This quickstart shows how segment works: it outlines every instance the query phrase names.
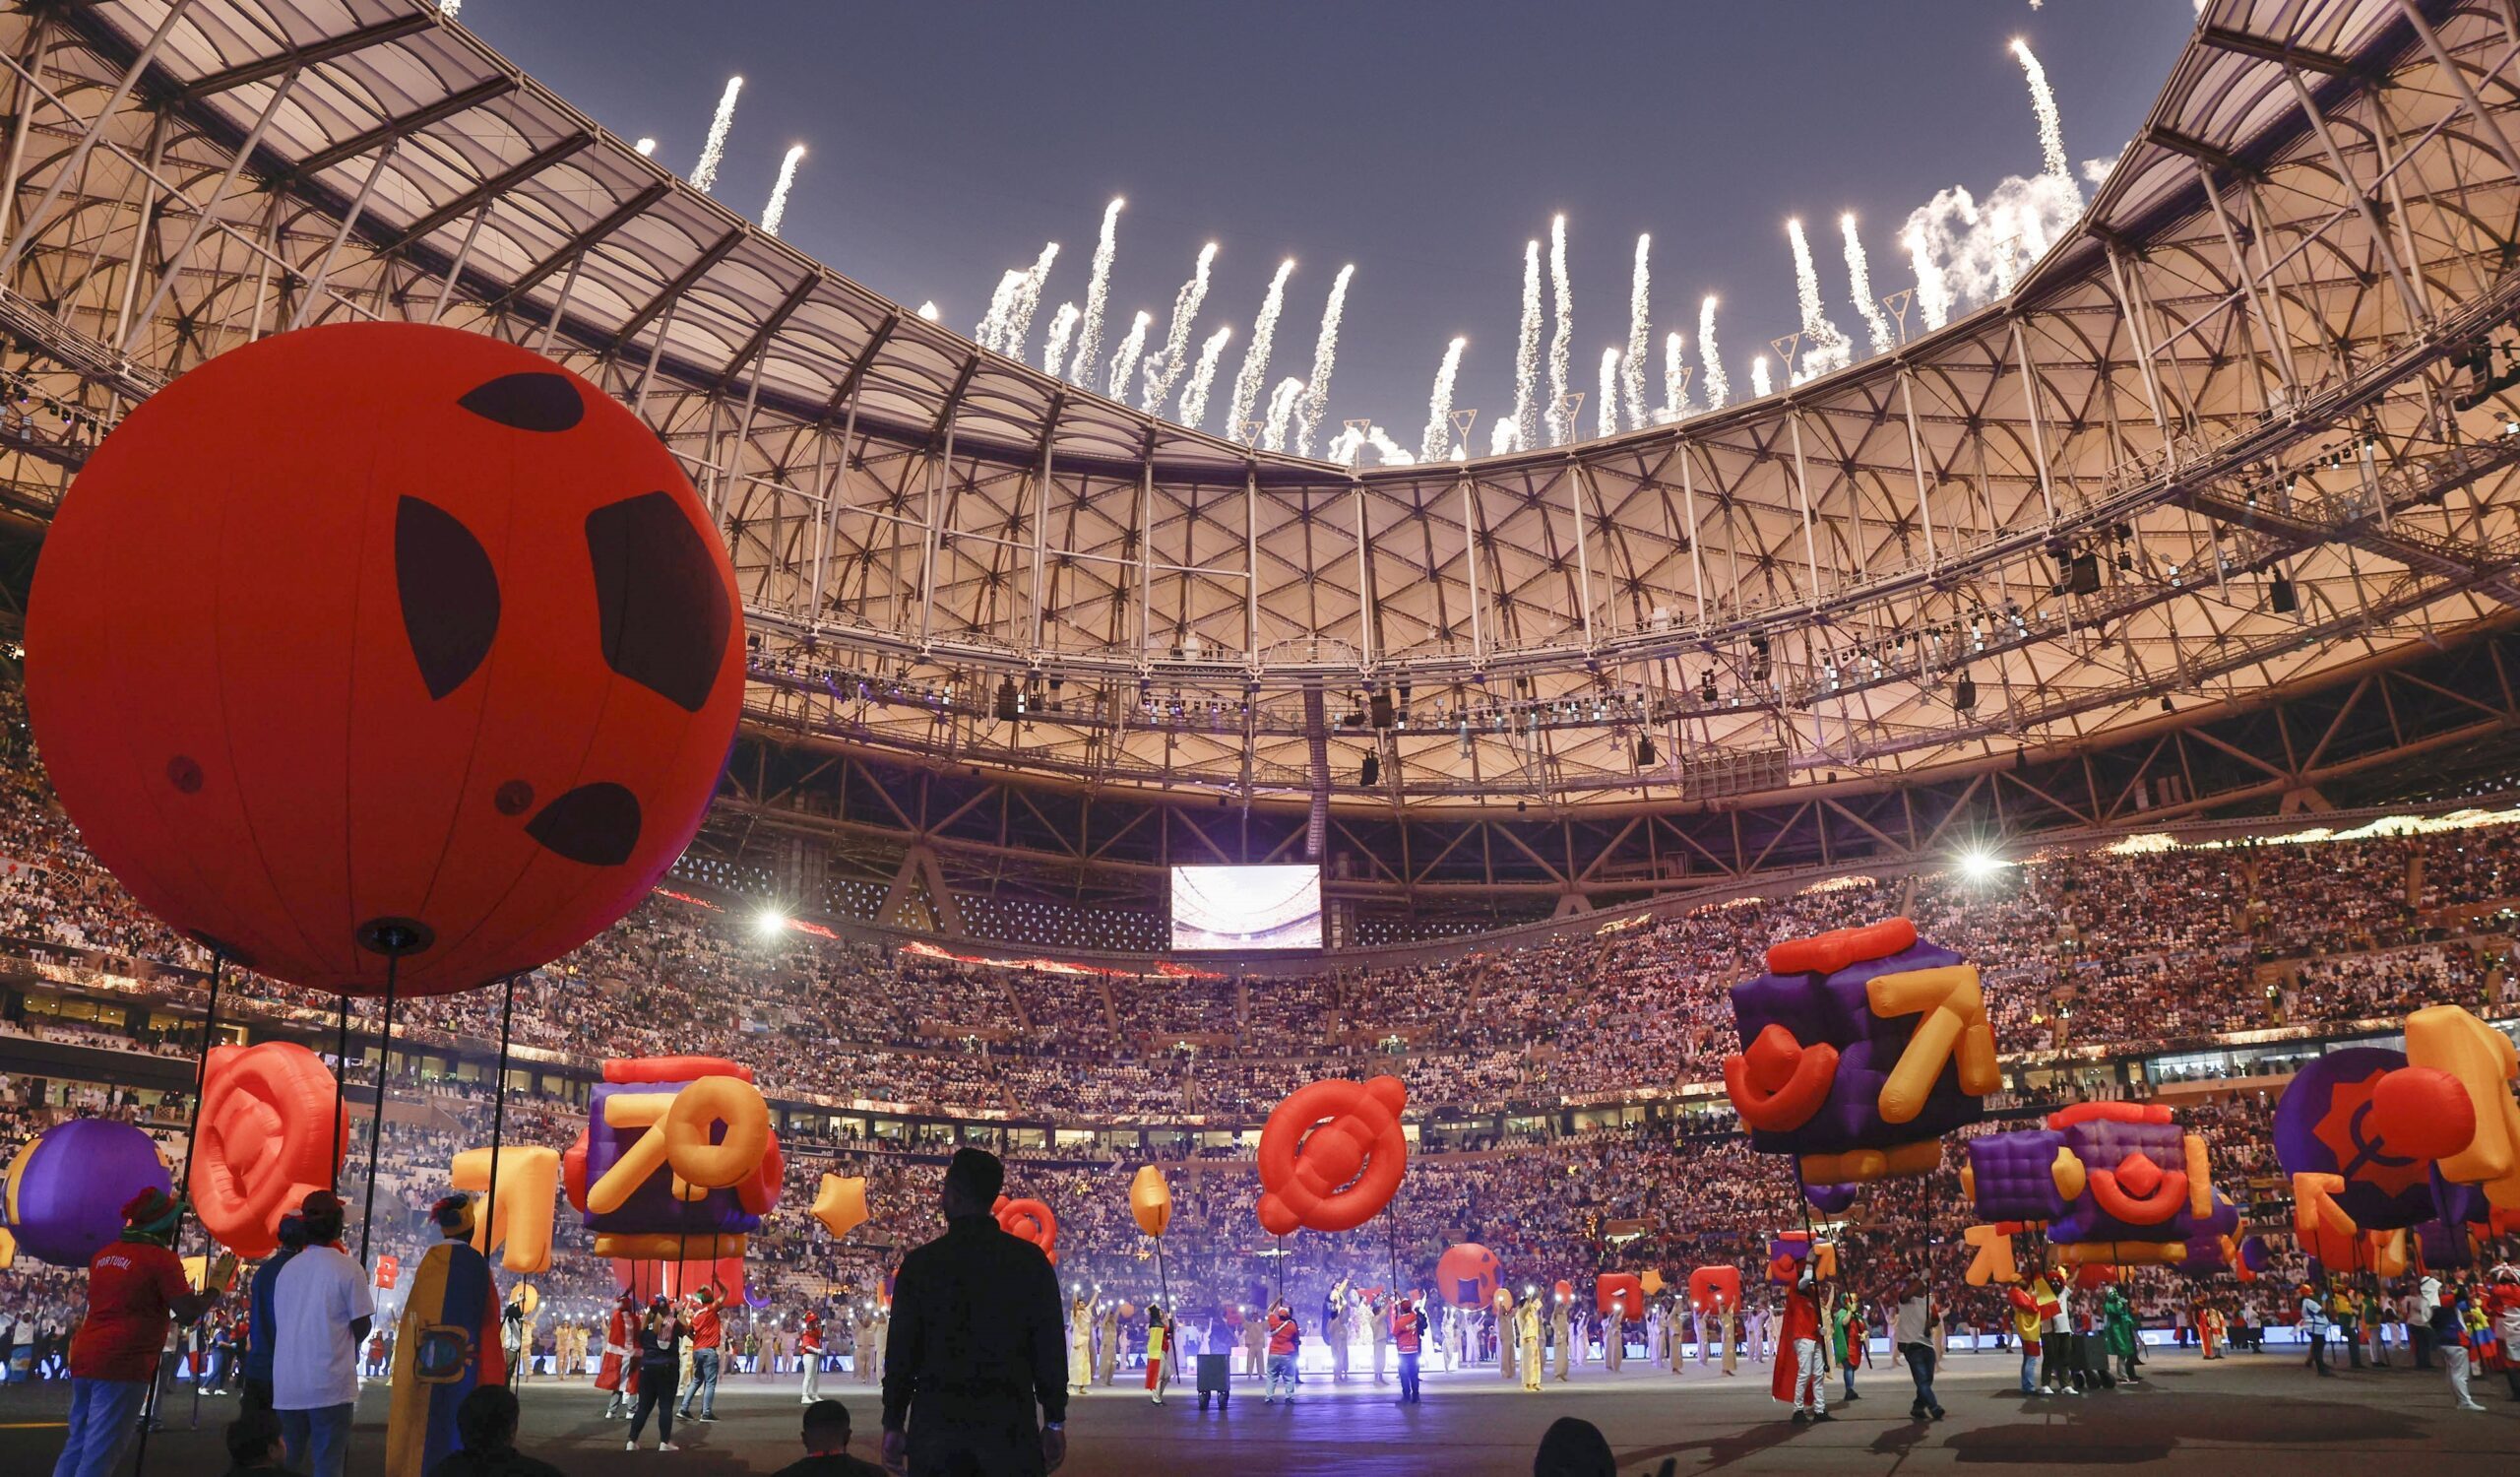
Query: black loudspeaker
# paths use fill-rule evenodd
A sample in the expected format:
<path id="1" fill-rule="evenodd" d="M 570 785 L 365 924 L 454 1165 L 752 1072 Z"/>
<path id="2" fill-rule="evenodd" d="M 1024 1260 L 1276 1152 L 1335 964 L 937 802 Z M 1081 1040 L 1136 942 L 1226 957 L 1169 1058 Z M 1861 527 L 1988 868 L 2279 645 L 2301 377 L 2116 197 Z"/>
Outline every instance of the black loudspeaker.
<path id="1" fill-rule="evenodd" d="M 998 720 L 1013 723 L 1021 717 L 1018 690 L 1012 678 L 1002 679 L 994 694 L 994 714 Z"/>
<path id="2" fill-rule="evenodd" d="M 2076 555 L 2071 562 L 2066 593 L 2080 595 L 2099 593 L 2101 586 L 2100 560 L 2097 553 L 2086 552 Z"/>
<path id="3" fill-rule="evenodd" d="M 1657 748 L 1651 737 L 1642 735 L 1638 738 L 1635 747 L 1635 764 L 1640 770 L 1651 766 L 1657 762 Z"/>
<path id="4" fill-rule="evenodd" d="M 1394 701 L 1388 692 L 1378 690 L 1369 695 L 1368 708 L 1370 724 L 1374 729 L 1388 729 L 1393 726 L 1395 718 Z"/>
<path id="5" fill-rule="evenodd" d="M 2298 594 L 2292 582 L 2281 574 L 2273 578 L 2269 587 L 2269 607 L 2272 611 L 2278 613 L 2293 613 L 2299 609 Z"/>
<path id="6" fill-rule="evenodd" d="M 1370 752 L 1363 757 L 1359 772 L 1359 783 L 1361 787 L 1370 789 L 1378 784 L 1380 767 L 1378 755 Z"/>
<path id="7" fill-rule="evenodd" d="M 1967 712 L 1973 710 L 1977 699 L 1977 689 L 1973 677 L 1964 672 L 1955 678 L 1951 700 L 1956 711 Z"/>

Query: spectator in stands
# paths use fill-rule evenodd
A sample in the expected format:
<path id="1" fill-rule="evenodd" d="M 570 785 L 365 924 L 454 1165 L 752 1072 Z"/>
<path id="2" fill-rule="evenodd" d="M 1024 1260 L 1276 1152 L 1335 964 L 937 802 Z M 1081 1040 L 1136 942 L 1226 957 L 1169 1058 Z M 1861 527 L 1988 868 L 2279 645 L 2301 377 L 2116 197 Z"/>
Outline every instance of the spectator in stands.
<path id="1" fill-rule="evenodd" d="M 441 1459 L 428 1477 L 561 1477 L 557 1467 L 516 1451 L 520 1408 L 515 1393 L 506 1385 L 481 1383 L 469 1392 L 459 1406 L 456 1419 L 462 1446 Z"/>
<path id="2" fill-rule="evenodd" d="M 1000 1229 L 989 1210 L 1005 1182 L 1003 1164 L 992 1154 L 968 1147 L 955 1151 L 944 1178 L 940 1199 L 948 1225 L 946 1234 L 909 1252 L 896 1275 L 883 1391 L 884 1464 L 942 1472 L 961 1462 L 1018 1477 L 1054 1471 L 1064 1462 L 1066 1404 L 1061 1315 L 1056 1277 L 1037 1247 Z M 1033 1427 L 1037 1403 L 1042 1426 Z"/>
<path id="3" fill-rule="evenodd" d="M 118 1469 L 158 1375 L 171 1319 L 190 1325 L 225 1291 L 237 1268 L 233 1254 L 222 1253 L 200 1293 L 195 1293 L 170 1246 L 182 1215 L 181 1201 L 153 1187 L 123 1205 L 123 1236 L 94 1254 L 89 1265 L 88 1315 L 71 1346 L 72 1395 L 65 1445 L 54 1467 L 54 1477 L 102 1477 Z"/>
<path id="4" fill-rule="evenodd" d="M 299 1206 L 308 1243 L 279 1274 L 274 1291 L 273 1403 L 281 1418 L 289 1464 L 315 1477 L 344 1477 L 350 1423 L 359 1391 L 358 1350 L 374 1323 L 366 1270 L 339 1247 L 346 1207 L 331 1190 L 314 1190 Z"/>
<path id="5" fill-rule="evenodd" d="M 883 1469 L 847 1452 L 852 1434 L 852 1419 L 846 1405 L 837 1400 L 820 1399 L 805 1409 L 802 1420 L 802 1438 L 807 1456 L 779 1470 L 773 1477 L 884 1477 Z"/>

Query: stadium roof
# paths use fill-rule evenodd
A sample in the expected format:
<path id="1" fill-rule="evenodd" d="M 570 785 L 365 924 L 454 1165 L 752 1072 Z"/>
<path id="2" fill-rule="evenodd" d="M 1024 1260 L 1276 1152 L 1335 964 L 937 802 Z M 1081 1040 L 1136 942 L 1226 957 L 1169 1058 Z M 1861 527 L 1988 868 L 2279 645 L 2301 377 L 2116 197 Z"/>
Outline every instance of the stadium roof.
<path id="1" fill-rule="evenodd" d="M 0 311 L 50 384 L 104 417 L 197 359 L 263 332 L 357 315 L 431 318 L 511 338 L 559 356 L 643 412 L 683 458 L 725 531 L 761 639 L 753 703 L 759 733 L 913 764 L 976 765 L 1077 788 L 1311 805 L 1315 850 L 1327 811 L 1459 813 L 1525 803 L 1629 811 L 1781 793 L 1808 780 L 1883 785 L 2115 741 L 2163 714 L 2211 715 L 2506 621 L 2520 598 L 2504 353 L 2515 284 L 2514 24 L 2507 9 L 2435 0 L 2216 0 L 2088 215 L 1999 302 L 1846 370 L 1675 424 L 1507 457 L 1359 471 L 1252 449 L 1151 417 L 988 352 L 797 252 L 641 156 L 420 0 L 135 0 L 27 6 L 0 20 L 21 112 Z M 44 480 L 20 453 L 18 495 Z"/>

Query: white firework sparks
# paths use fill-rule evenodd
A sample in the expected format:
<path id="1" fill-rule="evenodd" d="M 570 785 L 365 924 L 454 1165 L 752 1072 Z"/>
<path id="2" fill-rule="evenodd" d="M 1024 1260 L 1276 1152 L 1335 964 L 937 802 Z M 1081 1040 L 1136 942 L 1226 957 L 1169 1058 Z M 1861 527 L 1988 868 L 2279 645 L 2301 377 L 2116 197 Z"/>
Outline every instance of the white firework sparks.
<path id="1" fill-rule="evenodd" d="M 1433 461 L 1446 457 L 1452 441 L 1451 419 L 1457 377 L 1467 341 L 1463 336 L 1450 341 L 1436 373 L 1430 395 L 1428 418 L 1421 439 L 1420 460 Z"/>
<path id="2" fill-rule="evenodd" d="M 1946 275 L 1934 258 L 1925 231 L 1913 225 L 1903 234 L 1903 242 L 1917 279 L 1916 298 L 1925 330 L 1941 329 L 1948 321 L 1953 303 L 1952 288 Z"/>
<path id="3" fill-rule="evenodd" d="M 1219 328 L 1205 343 L 1180 401 L 1180 423 L 1196 429 L 1203 420 L 1222 355 L 1231 336 L 1230 324 Z"/>
<path id="4" fill-rule="evenodd" d="M 461 9 L 462 0 L 439 0 L 438 7 L 438 12 L 441 17 L 448 20 L 456 19 Z"/>
<path id="5" fill-rule="evenodd" d="M 1809 245 L 1798 219 L 1789 219 L 1787 225 L 1795 268 L 1801 333 L 1798 361 L 1787 366 L 1792 383 L 1802 383 L 1846 366 L 1852 359 L 1852 345 L 1841 330 L 1826 316 Z"/>
<path id="6" fill-rule="evenodd" d="M 984 349 L 1003 353 L 1001 338 L 1002 327 L 1015 294 L 1021 289 L 1025 275 L 1022 269 L 1006 269 L 992 291 L 988 307 L 973 332 L 974 341 Z"/>
<path id="7" fill-rule="evenodd" d="M 1659 421 L 1666 423 L 1678 420 L 1687 413 L 1687 372 L 1685 367 L 1683 335 L 1677 331 L 1668 333 L 1665 342 L 1664 370 L 1665 394 Z"/>
<path id="8" fill-rule="evenodd" d="M 1490 455 L 1504 455 L 1523 449 L 1524 443 L 1520 425 L 1513 418 L 1499 418 L 1490 425 Z"/>
<path id="9" fill-rule="evenodd" d="M 1151 312 L 1140 311 L 1135 314 L 1131 328 L 1115 353 L 1108 377 L 1106 394 L 1112 399 L 1125 404 L 1129 385 L 1135 376 L 1153 319 Z"/>
<path id="10" fill-rule="evenodd" d="M 1375 450 L 1384 466 L 1406 466 L 1415 464 L 1416 459 L 1402 447 L 1380 425 L 1368 425 L 1365 437 L 1366 443 Z"/>
<path id="11" fill-rule="evenodd" d="M 926 300 L 921 302 L 916 311 L 919 317 L 926 321 L 933 322 L 939 321 L 941 317 L 941 312 L 937 304 L 932 300 Z"/>
<path id="12" fill-rule="evenodd" d="M 1574 434 L 1574 427 L 1567 423 L 1566 405 L 1571 370 L 1572 305 L 1571 282 L 1567 266 L 1565 218 L 1562 214 L 1552 218 L 1549 260 L 1552 295 L 1553 323 L 1548 354 L 1548 378 L 1549 404 L 1545 407 L 1544 417 L 1550 445 L 1562 444 Z"/>
<path id="13" fill-rule="evenodd" d="M 1312 439 L 1326 412 L 1329 389 L 1334 367 L 1345 297 L 1355 269 L 1352 263 L 1342 267 L 1328 295 L 1317 338 L 1311 371 L 1298 411 L 1294 428 L 1294 450 L 1298 456 L 1309 456 Z"/>
<path id="14" fill-rule="evenodd" d="M 1622 367 L 1622 392 L 1630 428 L 1641 428 L 1651 421 L 1646 396 L 1646 365 L 1650 352 L 1651 321 L 1649 262 L 1650 234 L 1639 234 L 1632 266 L 1629 332 Z"/>
<path id="15" fill-rule="evenodd" d="M 2024 68 L 2040 137 L 2043 166 L 2035 176 L 2007 175 L 1982 201 L 1962 186 L 1947 187 L 1911 214 L 1900 236 L 1917 271 L 1919 299 L 1927 329 L 1939 327 L 1962 304 L 1984 304 L 2009 292 L 2025 269 L 2070 230 L 2085 207 L 2082 192 L 2067 161 L 2059 115 L 2043 68 L 2024 42 L 2016 40 L 2011 49 Z"/>
<path id="16" fill-rule="evenodd" d="M 1177 290 L 1164 348 L 1144 361 L 1144 392 L 1140 408 L 1146 414 L 1158 414 L 1171 389 L 1188 366 L 1188 352 L 1193 326 L 1209 289 L 1211 268 L 1219 249 L 1218 243 L 1208 242 L 1199 253 L 1192 277 Z"/>
<path id="17" fill-rule="evenodd" d="M 2062 137 L 2060 113 L 2043 66 L 2022 38 L 2014 38 L 2009 48 L 2023 66 L 2041 140 L 2044 172 L 2071 179 L 2071 170 Z"/>
<path id="18" fill-rule="evenodd" d="M 1537 239 L 1527 243 L 1515 364 L 1515 399 L 1511 422 L 1516 428 L 1516 446 L 1528 447 L 1536 443 L 1539 430 L 1539 417 L 1536 396 L 1540 357 L 1542 322 L 1541 270 L 1541 244 Z"/>
<path id="19" fill-rule="evenodd" d="M 1622 376 L 1622 351 L 1616 346 L 1605 347 L 1600 363 L 1598 394 L 1597 434 L 1603 436 L 1616 435 L 1618 426 L 1618 406 Z"/>
<path id="20" fill-rule="evenodd" d="M 1722 361 L 1716 336 L 1715 317 L 1720 302 L 1717 296 L 1710 294 L 1702 298 L 1698 328 L 1698 352 L 1703 368 L 1710 409 L 1721 409 L 1730 401 L 1730 379 Z"/>
<path id="21" fill-rule="evenodd" d="M 1852 212 L 1840 216 L 1846 265 L 1850 274 L 1852 296 L 1866 325 L 1872 353 L 1885 353 L 1895 347 L 1895 335 L 1892 325 L 1873 293 L 1866 255 L 1859 238 L 1856 217 Z"/>
<path id="22" fill-rule="evenodd" d="M 1056 376 L 1082 312 L 1076 303 L 1068 301 L 1060 303 L 1048 326 L 1042 362 L 1043 371 Z"/>
<path id="23" fill-rule="evenodd" d="M 1283 312 L 1286 285 L 1296 264 L 1292 257 L 1282 262 L 1265 296 L 1230 394 L 1225 433 L 1228 439 L 1244 438 L 1243 424 L 1258 403 L 1279 319 Z"/>
<path id="24" fill-rule="evenodd" d="M 1091 387 L 1094 368 L 1100 355 L 1108 295 L 1108 282 L 1116 247 L 1116 222 L 1126 200 L 1114 197 L 1106 206 L 1091 266 L 1087 297 L 1067 377 L 1074 383 Z"/>
<path id="25" fill-rule="evenodd" d="M 723 161 L 738 98 L 744 79 L 735 75 L 727 81 L 718 103 L 698 161 L 689 178 L 693 187 L 705 194 L 713 189 Z"/>
<path id="26" fill-rule="evenodd" d="M 1774 392 L 1768 356 L 1758 355 L 1753 358 L 1751 365 L 1751 379 L 1754 398 L 1765 398 Z"/>
<path id="27" fill-rule="evenodd" d="M 1288 431 L 1299 401 L 1305 392 L 1306 384 L 1303 379 L 1291 376 L 1279 382 L 1272 390 L 1265 413 L 1260 444 L 1263 450 L 1278 451 L 1285 448 Z"/>
<path id="28" fill-rule="evenodd" d="M 643 137 L 637 141 L 634 147 L 636 153 L 643 157 L 653 157 L 658 147 L 658 140 L 652 137 Z"/>
<path id="29" fill-rule="evenodd" d="M 1060 249 L 1059 242 L 1046 242 L 1031 268 L 1027 270 L 1017 290 L 1012 294 L 1004 317 L 999 326 L 999 351 L 1011 357 L 1021 357 L 1052 265 Z"/>
<path id="30" fill-rule="evenodd" d="M 765 233 L 775 237 L 779 234 L 798 165 L 806 152 L 805 146 L 798 144 L 790 147 L 786 153 L 772 192 L 763 214 L 762 226 Z"/>
<path id="31" fill-rule="evenodd" d="M 1334 464 L 1354 467 L 1365 443 L 1365 434 L 1362 425 L 1351 424 L 1342 429 L 1340 433 L 1332 438 L 1324 452 L 1325 458 Z"/>

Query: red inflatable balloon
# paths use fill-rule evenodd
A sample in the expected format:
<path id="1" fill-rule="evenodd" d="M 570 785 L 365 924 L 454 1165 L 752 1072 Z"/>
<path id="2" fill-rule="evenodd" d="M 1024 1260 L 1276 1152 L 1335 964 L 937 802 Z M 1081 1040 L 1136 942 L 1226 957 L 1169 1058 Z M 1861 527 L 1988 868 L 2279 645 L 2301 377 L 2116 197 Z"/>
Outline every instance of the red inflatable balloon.
<path id="1" fill-rule="evenodd" d="M 697 827 L 731 740 L 743 688 L 743 620 L 726 552 L 672 456 L 638 417 L 587 382 L 524 349 L 449 328 L 363 322 L 289 333 L 218 355 L 136 408 L 87 462 L 49 530 L 27 619 L 28 702 L 51 780 L 90 847 L 142 902 L 182 931 L 268 975 L 331 993 L 381 994 L 392 950 L 405 995 L 462 991 L 555 959 L 623 916 L 681 852 Z"/>
<path id="2" fill-rule="evenodd" d="M 1641 1279 L 1633 1272 L 1601 1273 L 1597 1278 L 1596 1297 L 1598 1313 L 1606 1316 L 1616 1306 L 1622 1317 L 1633 1319 L 1642 1316 L 1646 1304 L 1646 1297 Z"/>
<path id="3" fill-rule="evenodd" d="M 1055 1215 L 1044 1201 L 1034 1198 L 1010 1198 L 1002 1194 L 993 1202 L 992 1211 L 1001 1229 L 1009 1234 L 1038 1246 L 1051 1264 L 1056 1265 L 1057 1221 Z"/>
<path id="4" fill-rule="evenodd" d="M 1436 1296 L 1440 1301 L 1459 1308 L 1484 1309 L 1492 1299 L 1500 1278 L 1500 1260 L 1490 1249 L 1476 1243 L 1463 1243 L 1447 1249 L 1438 1259 L 1435 1275 Z"/>
<path id="5" fill-rule="evenodd" d="M 1267 1119 L 1257 1151 L 1257 1168 L 1264 1188 L 1256 1209 L 1261 1225 L 1273 1235 L 1286 1235 L 1299 1228 L 1331 1233 L 1353 1229 L 1377 1215 L 1397 1190 L 1405 1170 L 1407 1147 L 1399 1117 L 1408 1095 L 1400 1079 L 1384 1074 L 1364 1083 L 1331 1078 L 1309 1084 L 1285 1098 Z"/>
<path id="6" fill-rule="evenodd" d="M 2477 1118 L 2474 1103 L 2460 1079 L 2446 1071 L 2426 1066 L 2409 1066 L 2384 1073 L 2371 1092 L 2370 1119 L 2394 1156 L 2434 1159 L 2450 1157 L 2464 1150 L 2475 1136 Z"/>

